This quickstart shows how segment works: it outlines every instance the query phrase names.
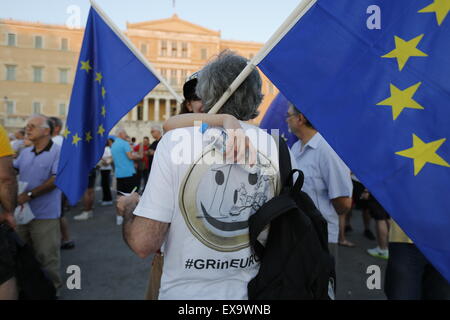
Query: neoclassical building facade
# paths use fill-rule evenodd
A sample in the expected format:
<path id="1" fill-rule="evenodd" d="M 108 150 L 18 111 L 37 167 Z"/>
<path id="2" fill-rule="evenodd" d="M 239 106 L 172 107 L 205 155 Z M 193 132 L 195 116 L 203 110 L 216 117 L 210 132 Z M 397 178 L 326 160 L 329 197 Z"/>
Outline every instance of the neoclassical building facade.
<path id="1" fill-rule="evenodd" d="M 34 113 L 42 113 L 51 116 L 58 116 L 65 119 L 68 113 L 70 96 L 83 36 L 83 29 L 70 29 L 64 26 L 1 19 L 0 24 L 0 108 L 1 123 L 9 130 L 23 127 L 27 117 Z M 203 67 L 211 59 L 225 49 L 230 49 L 247 58 L 252 58 L 264 44 L 260 43 L 230 40 L 223 40 L 219 31 L 211 30 L 184 20 L 174 14 L 171 18 L 137 23 L 127 23 L 125 33 L 135 46 L 174 89 L 178 95 L 182 98 L 182 86 L 186 78 Z M 159 124 L 179 111 L 180 106 L 176 99 L 161 83 L 153 90 L 121 120 L 120 124 L 129 130 L 129 135 L 139 138 L 150 135 L 150 127 L 154 124 Z M 260 109 L 260 115 L 254 122 L 259 122 L 268 106 L 278 92 L 271 82 L 261 73 L 263 80 L 263 89 L 264 99 Z"/>

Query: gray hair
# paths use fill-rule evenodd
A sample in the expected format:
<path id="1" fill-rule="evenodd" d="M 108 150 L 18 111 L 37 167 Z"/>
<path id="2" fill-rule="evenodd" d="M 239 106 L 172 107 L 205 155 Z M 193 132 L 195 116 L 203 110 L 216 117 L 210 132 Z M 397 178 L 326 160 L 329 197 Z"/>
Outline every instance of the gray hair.
<path id="1" fill-rule="evenodd" d="M 127 134 L 126 130 L 122 127 L 118 127 L 115 132 L 116 136 L 117 136 L 121 133 Z"/>
<path id="2" fill-rule="evenodd" d="M 27 122 L 32 119 L 37 118 L 41 118 L 43 121 L 43 126 L 42 124 L 41 128 L 49 128 L 50 130 L 50 135 L 52 135 L 54 130 L 54 124 L 52 120 L 48 117 L 42 114 L 33 114 L 28 118 Z"/>
<path id="3" fill-rule="evenodd" d="M 248 62 L 248 60 L 228 50 L 222 52 L 218 57 L 203 68 L 200 72 L 196 89 L 196 93 L 202 99 L 204 111 L 208 112 L 227 90 L 232 83 L 246 66 Z M 261 92 L 262 81 L 258 71 L 254 69 L 247 78 L 220 109 L 219 113 L 229 114 L 234 116 L 239 120 L 245 121 L 253 119 L 259 115 L 258 108 L 262 100 L 263 96 Z"/>

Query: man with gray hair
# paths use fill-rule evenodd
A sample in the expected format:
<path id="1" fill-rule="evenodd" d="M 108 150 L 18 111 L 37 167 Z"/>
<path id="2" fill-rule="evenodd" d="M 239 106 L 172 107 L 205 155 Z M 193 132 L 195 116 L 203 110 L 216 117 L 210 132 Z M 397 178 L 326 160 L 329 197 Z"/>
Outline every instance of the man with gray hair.
<path id="1" fill-rule="evenodd" d="M 123 236 L 130 248 L 143 259 L 163 246 L 164 264 L 158 299 L 247 299 L 247 284 L 259 271 L 259 261 L 250 248 L 249 241 L 248 218 L 278 192 L 278 154 L 275 140 L 264 131 L 254 126 L 240 122 L 243 132 L 257 151 L 257 163 L 239 162 L 239 154 L 247 152 L 232 147 L 231 158 L 227 153 L 229 145 L 238 134 L 219 128 L 193 127 L 171 130 L 163 136 L 158 146 L 147 187 L 141 198 L 136 194 L 118 199 L 118 207 L 124 214 Z M 197 92 L 204 104 L 204 111 L 210 110 L 249 62 L 243 57 L 227 51 L 221 54 L 201 71 L 198 79 Z M 232 115 L 242 122 L 256 117 L 262 99 L 260 75 L 256 69 L 250 75 L 223 106 L 220 112 L 225 115 Z M 233 161 L 222 161 L 229 158 Z"/>
<path id="2" fill-rule="evenodd" d="M 18 197 L 18 206 L 28 203 L 35 218 L 26 224 L 17 226 L 17 232 L 21 238 L 32 246 L 39 262 L 48 273 L 56 288 L 60 288 L 62 284 L 60 272 L 60 249 L 61 239 L 59 218 L 61 213 L 61 192 L 54 184 L 57 172 L 60 153 L 60 147 L 52 141 L 53 123 L 46 117 L 42 115 L 34 115 L 28 121 L 26 127 L 26 133 L 33 146 L 25 148 L 14 162 L 14 166 L 18 172 L 19 181 L 28 183 L 25 189 Z"/>

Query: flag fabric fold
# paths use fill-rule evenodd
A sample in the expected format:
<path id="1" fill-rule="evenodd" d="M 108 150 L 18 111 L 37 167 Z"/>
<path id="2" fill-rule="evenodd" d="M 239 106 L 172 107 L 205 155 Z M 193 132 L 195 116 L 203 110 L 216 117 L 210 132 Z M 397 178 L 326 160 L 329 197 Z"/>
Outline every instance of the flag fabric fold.
<path id="1" fill-rule="evenodd" d="M 88 18 L 71 96 L 68 115 L 65 129 L 63 133 L 64 138 L 56 181 L 56 185 L 63 191 L 72 205 L 76 204 L 83 194 L 87 186 L 89 173 L 96 165 L 103 154 L 109 133 L 116 123 L 144 98 L 160 81 L 142 62 L 115 32 L 101 14 L 91 7 Z"/>
<path id="2" fill-rule="evenodd" d="M 446 1 L 428 0 L 318 0 L 263 59 L 257 66 L 311 122 L 358 177 L 440 272 L 450 281 L 450 248 L 449 244 L 450 222 L 450 98 L 450 30 L 449 5 Z M 367 7 L 377 5 L 381 14 L 381 29 L 369 29 L 366 22 L 369 17 Z"/>

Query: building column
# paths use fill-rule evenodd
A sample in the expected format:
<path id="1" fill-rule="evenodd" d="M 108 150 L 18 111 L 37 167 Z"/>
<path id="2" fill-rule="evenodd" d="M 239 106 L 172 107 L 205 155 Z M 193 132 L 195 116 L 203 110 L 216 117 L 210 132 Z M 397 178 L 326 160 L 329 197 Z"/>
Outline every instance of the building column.
<path id="1" fill-rule="evenodd" d="M 132 121 L 137 121 L 138 119 L 138 113 L 137 106 L 135 106 L 132 110 Z"/>
<path id="2" fill-rule="evenodd" d="M 167 99 L 165 101 L 166 105 L 165 103 L 165 120 L 169 119 L 170 117 L 170 107 L 171 109 L 170 101 L 171 100 Z"/>
<path id="3" fill-rule="evenodd" d="M 154 121 L 159 121 L 160 119 L 160 103 L 159 98 L 155 98 L 154 109 Z"/>
<path id="4" fill-rule="evenodd" d="M 181 104 L 177 102 L 179 101 L 175 100 L 176 102 L 176 113 L 179 114 L 180 114 L 181 108 Z"/>
<path id="5" fill-rule="evenodd" d="M 144 98 L 143 109 L 143 121 L 149 121 L 149 102 L 147 97 Z"/>

